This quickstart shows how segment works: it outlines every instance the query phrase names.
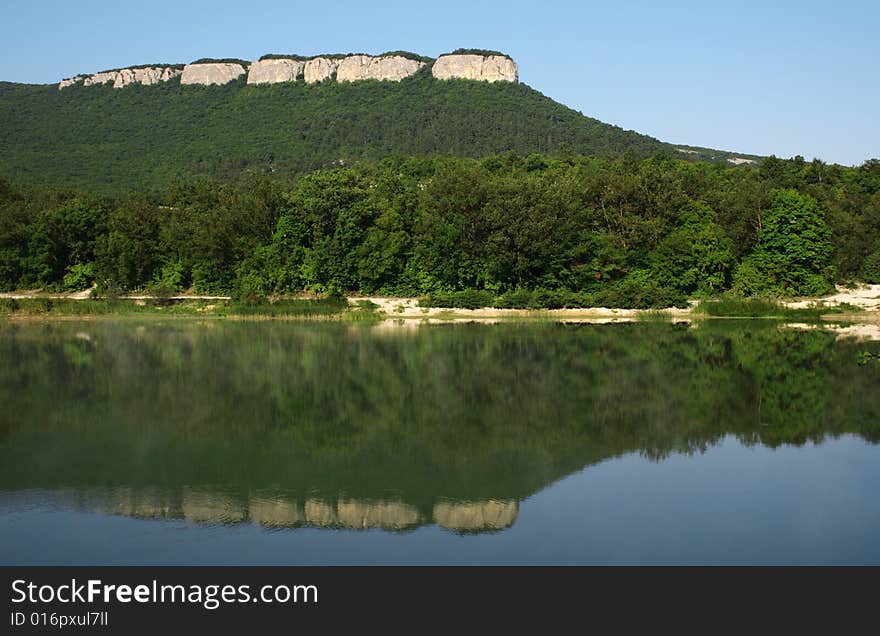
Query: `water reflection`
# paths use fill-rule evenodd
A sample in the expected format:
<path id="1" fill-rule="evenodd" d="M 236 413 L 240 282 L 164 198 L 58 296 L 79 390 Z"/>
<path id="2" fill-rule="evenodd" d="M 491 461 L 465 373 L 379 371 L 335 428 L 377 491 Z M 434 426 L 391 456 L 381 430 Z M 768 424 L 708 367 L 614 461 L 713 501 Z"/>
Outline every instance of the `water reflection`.
<path id="1" fill-rule="evenodd" d="M 422 511 L 415 506 L 399 500 L 359 500 L 340 498 L 334 501 L 314 498 L 298 499 L 281 495 L 253 495 L 244 500 L 223 492 L 186 488 L 177 493 L 161 492 L 151 489 L 112 488 L 75 491 L 42 491 L 34 490 L 4 494 L 0 499 L 0 513 L 10 513 L 27 509 L 66 510 L 149 520 L 186 520 L 200 525 L 219 526 L 254 522 L 267 529 L 289 529 L 305 527 L 355 530 L 378 529 L 389 531 L 403 531 L 430 524 L 458 533 L 484 532 L 501 530 L 512 526 L 518 515 L 519 506 L 517 501 L 439 501 L 429 510 Z"/>
<path id="2" fill-rule="evenodd" d="M 191 323 L 159 322 L 0 324 L 0 486 L 3 514 L 38 507 L 73 509 L 99 515 L 189 522 L 217 526 L 252 523 L 275 531 L 302 528 L 371 529 L 398 532 L 433 525 L 460 534 L 504 531 L 516 525 L 520 502 L 586 466 L 636 452 L 653 462 L 675 454 L 699 453 L 731 435 L 744 444 L 777 447 L 851 434 L 873 443 L 880 440 L 880 365 L 858 366 L 860 351 L 880 352 L 880 343 L 843 339 L 838 332 L 790 329 L 759 322 L 696 325 L 453 325 L 381 332 L 349 325 Z"/>

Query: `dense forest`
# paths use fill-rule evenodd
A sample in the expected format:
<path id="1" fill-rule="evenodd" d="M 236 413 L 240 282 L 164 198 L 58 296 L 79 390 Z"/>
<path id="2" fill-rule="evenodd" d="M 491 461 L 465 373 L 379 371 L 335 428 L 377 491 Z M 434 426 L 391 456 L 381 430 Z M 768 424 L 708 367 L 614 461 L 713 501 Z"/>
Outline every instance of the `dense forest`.
<path id="1" fill-rule="evenodd" d="M 427 67 L 400 82 L 367 81 L 339 84 L 331 80 L 314 86 L 301 83 L 247 86 L 244 78 L 223 86 L 181 86 L 178 79 L 153 86 L 132 85 L 120 90 L 107 86 L 73 86 L 60 91 L 54 86 L 0 83 L 0 174 L 19 183 L 75 187 L 94 192 L 119 193 L 135 189 L 165 191 L 178 179 L 198 175 L 223 180 L 254 173 L 289 178 L 322 168 L 380 160 L 390 155 L 447 155 L 478 158 L 510 150 L 521 154 L 569 152 L 614 159 L 628 153 L 644 158 L 664 149 L 685 159 L 725 160 L 731 153 L 690 148 L 685 153 L 650 137 L 605 124 L 566 107 L 523 84 L 433 80 Z"/>
<path id="2" fill-rule="evenodd" d="M 331 294 L 349 292 L 428 296 L 447 304 L 550 307 L 602 305 L 624 307 L 680 306 L 688 298 L 714 296 L 728 291 L 743 295 L 822 295 L 836 283 L 857 280 L 880 283 L 880 160 L 851 169 L 816 161 L 767 159 L 757 168 L 681 161 L 661 155 L 640 161 L 631 156 L 613 160 L 562 154 L 554 156 L 507 153 L 482 159 L 442 158 L 390 158 L 353 167 L 319 170 L 292 181 L 255 175 L 223 182 L 193 178 L 178 181 L 160 195 L 131 193 L 116 196 L 19 186 L 0 181 L 0 289 L 85 289 L 95 282 L 103 295 L 144 288 L 158 293 L 189 289 L 202 293 L 232 293 L 242 298 L 310 292 Z"/>

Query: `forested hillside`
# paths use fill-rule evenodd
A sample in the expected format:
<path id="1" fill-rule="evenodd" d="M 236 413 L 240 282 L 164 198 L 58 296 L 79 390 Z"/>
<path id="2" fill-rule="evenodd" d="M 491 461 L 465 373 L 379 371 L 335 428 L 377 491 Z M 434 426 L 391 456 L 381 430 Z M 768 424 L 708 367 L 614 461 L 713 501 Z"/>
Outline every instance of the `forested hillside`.
<path id="1" fill-rule="evenodd" d="M 427 68 L 400 82 L 369 81 L 340 84 L 330 81 L 315 85 L 299 83 L 247 86 L 244 79 L 222 86 L 181 86 L 178 78 L 155 86 L 131 85 L 117 91 L 109 86 L 73 86 L 59 92 L 58 87 L 0 83 L 0 175 L 20 183 L 75 187 L 100 192 L 166 189 L 176 178 L 198 175 L 221 179 L 252 173 L 286 178 L 321 168 L 379 160 L 390 155 L 444 155 L 478 158 L 502 152 L 561 154 L 570 153 L 609 158 L 624 156 L 646 157 L 663 150 L 686 159 L 724 161 L 731 153 L 691 149 L 686 155 L 655 139 L 600 122 L 567 108 L 523 84 L 433 80 Z"/>

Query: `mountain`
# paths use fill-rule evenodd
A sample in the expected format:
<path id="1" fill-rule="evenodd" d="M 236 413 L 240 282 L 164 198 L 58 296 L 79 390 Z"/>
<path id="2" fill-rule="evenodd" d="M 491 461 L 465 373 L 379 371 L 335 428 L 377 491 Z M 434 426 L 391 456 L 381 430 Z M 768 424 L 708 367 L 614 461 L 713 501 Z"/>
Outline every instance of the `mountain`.
<path id="1" fill-rule="evenodd" d="M 300 81 L 253 85 L 243 74 L 221 85 L 182 85 L 179 67 L 168 67 L 163 81 L 150 85 L 122 82 L 113 87 L 114 71 L 101 74 L 68 80 L 61 86 L 0 83 L 0 175 L 21 183 L 76 187 L 107 192 L 163 188 L 180 176 L 196 174 L 225 178 L 249 171 L 289 177 L 322 167 L 379 159 L 389 155 L 446 155 L 474 157 L 509 151 L 520 153 L 573 153 L 612 158 L 629 153 L 641 158 L 662 152 L 685 159 L 733 162 L 733 153 L 673 145 L 587 117 L 516 81 L 437 80 L 425 62 L 418 70 L 399 81 L 335 81 L 335 76 L 311 84 Z M 146 78 L 153 67 L 138 67 L 128 74 L 129 81 L 140 68 Z"/>

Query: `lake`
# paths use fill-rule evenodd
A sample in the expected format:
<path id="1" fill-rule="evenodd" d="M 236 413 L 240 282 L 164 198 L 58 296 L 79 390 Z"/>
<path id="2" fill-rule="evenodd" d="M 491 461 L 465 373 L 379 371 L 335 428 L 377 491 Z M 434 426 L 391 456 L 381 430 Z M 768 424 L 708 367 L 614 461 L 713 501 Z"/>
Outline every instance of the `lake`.
<path id="1" fill-rule="evenodd" d="M 707 321 L 694 324 L 647 323 L 603 325 L 532 323 L 422 325 L 119 319 L 113 320 L 0 323 L 0 564 L 779 564 L 880 563 L 880 362 L 859 363 L 861 352 L 880 353 L 880 342 L 856 342 L 819 329 L 797 330 L 769 321 Z"/>

